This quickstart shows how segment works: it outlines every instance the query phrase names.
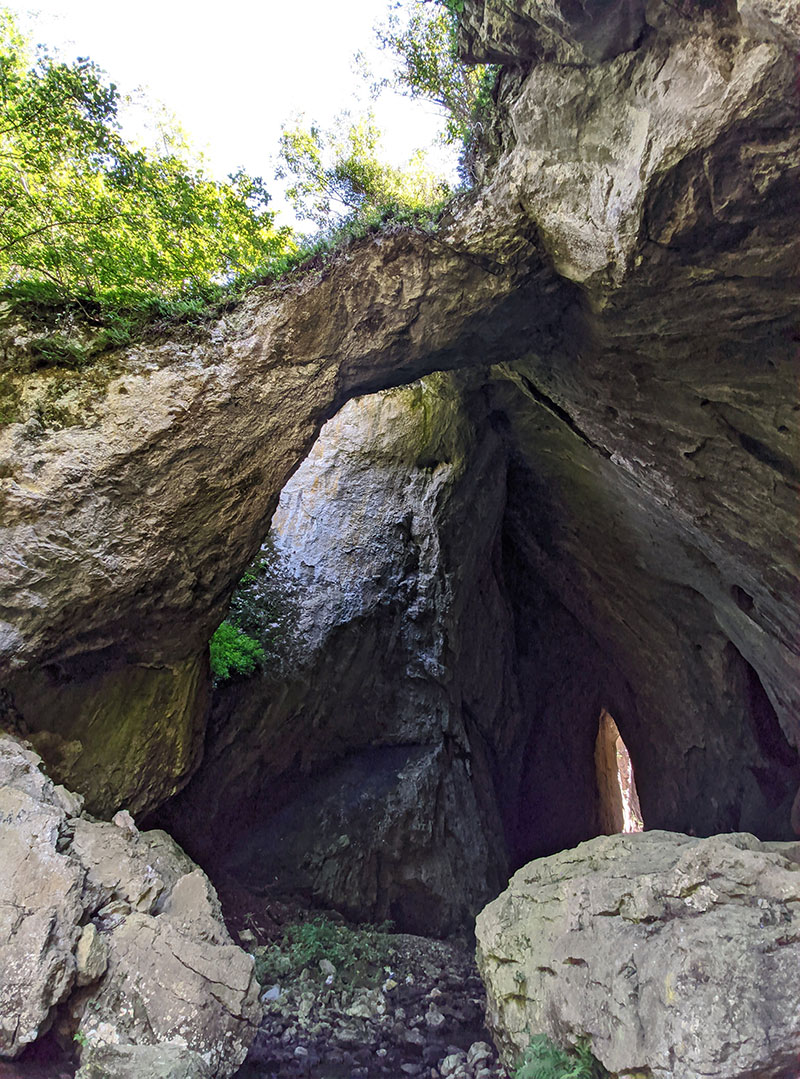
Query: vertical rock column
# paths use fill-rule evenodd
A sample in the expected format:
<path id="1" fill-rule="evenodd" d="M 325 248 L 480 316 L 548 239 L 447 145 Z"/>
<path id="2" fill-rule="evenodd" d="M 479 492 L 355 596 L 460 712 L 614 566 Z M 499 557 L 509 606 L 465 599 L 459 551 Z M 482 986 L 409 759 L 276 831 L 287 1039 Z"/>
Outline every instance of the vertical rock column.
<path id="1" fill-rule="evenodd" d="M 217 689 L 203 765 L 184 792 L 168 806 L 163 819 L 196 855 L 260 889 L 276 882 L 365 919 L 391 918 L 408 929 L 439 933 L 466 922 L 505 879 L 505 844 L 495 796 L 495 747 L 508 688 L 509 614 L 492 566 L 506 494 L 504 443 L 488 422 L 474 381 L 437 374 L 411 386 L 354 400 L 327 424 L 309 456 L 285 488 L 269 534 L 275 562 L 295 603 L 295 620 L 270 671 Z M 207 830 L 198 836 L 191 823 L 201 811 Z"/>

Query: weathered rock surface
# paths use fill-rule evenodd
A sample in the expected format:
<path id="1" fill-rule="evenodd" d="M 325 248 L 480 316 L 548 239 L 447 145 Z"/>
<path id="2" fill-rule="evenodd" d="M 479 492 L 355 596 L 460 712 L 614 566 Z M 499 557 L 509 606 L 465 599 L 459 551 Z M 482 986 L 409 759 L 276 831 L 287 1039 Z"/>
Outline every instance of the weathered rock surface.
<path id="1" fill-rule="evenodd" d="M 465 380 L 440 374 L 412 386 L 354 400 L 326 425 L 311 454 L 283 491 L 269 539 L 292 595 L 292 625 L 286 628 L 286 655 L 268 675 L 218 689 L 202 766 L 190 784 L 159 818 L 206 864 L 224 868 L 252 886 L 298 890 L 357 918 L 378 921 L 388 918 L 415 932 L 444 932 L 468 922 L 507 877 L 502 824 L 491 793 L 492 728 L 499 734 L 508 680 L 503 669 L 510 618 L 491 564 L 504 503 L 505 455 L 501 440 L 484 419 L 471 416 Z M 205 822 L 202 834 L 190 823 L 200 812 Z M 477 731 L 472 715 L 486 717 Z"/>
<path id="2" fill-rule="evenodd" d="M 161 1044 L 157 1046 L 141 1045 L 98 1046 L 83 1054 L 86 1058 L 77 1072 L 76 1079 L 213 1079 L 215 1074 L 200 1055 L 179 1045 Z"/>
<path id="3" fill-rule="evenodd" d="M 686 1079 L 702 1075 L 717 1079 L 784 1078 L 796 1074 L 800 1043 L 798 970 L 800 966 L 800 847 L 796 844 L 763 844 L 747 833 L 699 839 L 674 833 L 648 832 L 635 835 L 600 837 L 571 850 L 533 862 L 514 875 L 507 890 L 484 910 L 477 920 L 478 962 L 488 993 L 487 1016 L 507 1065 L 518 1059 L 533 1034 L 543 1033 L 568 1046 L 587 1036 L 595 1055 L 610 1071 Z"/>
<path id="4" fill-rule="evenodd" d="M 67 686 L 69 740 L 90 743 L 94 716 L 115 714 L 117 727 L 141 741 L 142 713 L 154 696 L 167 696 L 170 705 L 181 697 L 236 582 L 263 539 L 280 490 L 313 441 L 322 423 L 351 395 L 402 382 L 439 367 L 503 357 L 508 352 L 499 328 L 512 318 L 500 310 L 514 281 L 530 282 L 539 299 L 527 287 L 512 306 L 551 319 L 560 307 L 547 292 L 553 281 L 525 237 L 513 229 L 486 269 L 482 250 L 473 251 L 468 230 L 456 224 L 440 242 L 409 230 L 370 238 L 303 280 L 257 290 L 231 315 L 191 337 L 135 348 L 117 356 L 101 384 L 88 376 L 65 398 L 71 407 L 56 421 L 42 423 L 54 384 L 48 372 L 10 377 L 19 392 L 18 421 L 0 430 L 3 548 L 0 668 L 33 731 L 48 723 L 58 732 L 60 706 L 41 713 L 34 704 L 55 687 Z M 150 743 L 159 764 L 150 805 L 156 804 L 187 775 L 186 733 L 195 731 L 204 696 L 199 686 L 178 717 L 151 716 Z M 140 771 L 119 773 L 116 805 L 125 804 L 146 780 Z M 108 813 L 109 793 L 81 775 L 90 808 Z M 97 702 L 98 678 L 110 686 L 107 706 Z M 544 278 L 534 285 L 528 256 Z"/>
<path id="5" fill-rule="evenodd" d="M 206 1070 L 162 1071 L 165 1076 L 231 1076 L 243 1061 L 261 1015 L 252 961 L 228 936 L 213 889 L 205 876 L 164 832 L 139 833 L 128 814 L 120 814 L 120 825 L 80 816 L 80 800 L 54 784 L 39 770 L 40 758 L 13 738 L 0 736 L 0 858 L 4 868 L 0 891 L 0 1056 L 15 1058 L 55 1021 L 70 1036 L 74 1035 L 89 1057 L 86 1075 L 163 1075 L 156 1068 L 175 1055 L 175 1065 L 195 1055 Z"/>
<path id="6" fill-rule="evenodd" d="M 646 824 L 711 832 L 744 828 L 766 835 L 788 835 L 800 743 L 800 569 L 796 542 L 797 470 L 798 177 L 797 6 L 770 0 L 708 3 L 468 0 L 463 21 L 472 56 L 513 61 L 498 87 L 503 138 L 496 166 L 480 189 L 455 204 L 435 237 L 405 230 L 366 238 L 305 279 L 257 291 L 216 325 L 115 356 L 103 380 L 77 374 L 62 409 L 51 408 L 52 372 L 12 377 L 18 420 L 3 431 L 5 669 L 18 709 L 29 728 L 69 729 L 65 746 L 52 739 L 61 760 L 73 744 L 90 745 L 91 716 L 114 711 L 94 705 L 99 676 L 120 692 L 119 727 L 142 730 L 140 680 L 193 669 L 236 579 L 262 540 L 279 491 L 323 423 L 347 398 L 443 368 L 493 366 L 483 412 L 506 441 L 510 462 L 499 550 L 513 615 L 512 664 L 526 721 L 538 734 L 520 747 L 507 805 L 495 787 L 508 845 L 531 855 L 530 821 L 554 822 L 541 850 L 586 836 L 593 812 L 592 749 L 601 708 L 612 713 L 632 753 Z M 181 785 L 197 761 L 186 748 L 204 720 L 199 678 L 180 713 L 150 728 L 153 766 L 98 790 L 92 773 L 81 788 L 106 812 L 136 795 L 144 809 Z M 43 707 L 65 687 L 71 696 L 67 717 Z M 519 728 L 513 707 L 498 740 L 512 746 Z M 492 699 L 476 712 L 475 728 L 493 727 Z M 570 803 L 578 800 L 580 824 L 569 837 Z M 336 720 L 352 730 L 355 711 Z"/>
<path id="7" fill-rule="evenodd" d="M 515 135 L 483 195 L 504 187 L 522 193 L 560 273 L 583 284 L 593 338 L 555 360 L 532 347 L 525 360 L 497 371 L 490 402 L 508 421 L 511 445 L 505 536 L 519 580 L 532 579 L 562 603 L 599 646 L 618 681 L 603 688 L 601 705 L 614 715 L 634 759 L 646 824 L 706 833 L 740 829 L 788 838 L 792 799 L 800 778 L 797 749 L 800 739 L 797 512 L 797 274 L 798 97 L 786 81 L 790 36 L 798 31 L 797 6 L 768 4 L 628 5 L 645 13 L 647 28 L 636 48 L 600 62 L 554 54 L 546 41 L 554 20 L 567 20 L 566 37 L 580 33 L 594 12 L 599 35 L 627 5 L 518 4 L 505 25 L 532 68 L 518 90 L 510 83 L 507 113 Z M 492 3 L 466 5 L 475 40 L 489 46 Z"/>
<path id="8" fill-rule="evenodd" d="M 75 979 L 74 951 L 81 935 L 83 870 L 78 862 L 58 851 L 69 817 L 80 811 L 80 804 L 58 789 L 38 770 L 39 758 L 4 736 L 0 740 L 0 839 L 3 869 L 0 880 L 0 1055 L 15 1057 L 45 1029 L 52 1009 L 68 995 Z"/>
<path id="9" fill-rule="evenodd" d="M 521 0 L 511 5 L 498 0 L 472 0 L 466 4 L 460 29 L 462 52 L 474 62 L 512 64 L 528 61 L 557 61 L 564 64 L 593 64 L 613 58 L 636 47 L 647 28 L 646 0 L 613 0 L 602 3 L 565 0 Z"/>
<path id="10" fill-rule="evenodd" d="M 15 681 L 15 706 L 25 717 L 25 734 L 46 761 L 49 773 L 62 785 L 85 792 L 88 810 L 109 817 L 122 805 L 137 814 L 165 800 L 179 789 L 198 763 L 209 704 L 208 664 L 206 654 L 173 664 L 105 668 L 103 660 L 96 657 L 75 666 L 67 678 L 50 666 Z"/>

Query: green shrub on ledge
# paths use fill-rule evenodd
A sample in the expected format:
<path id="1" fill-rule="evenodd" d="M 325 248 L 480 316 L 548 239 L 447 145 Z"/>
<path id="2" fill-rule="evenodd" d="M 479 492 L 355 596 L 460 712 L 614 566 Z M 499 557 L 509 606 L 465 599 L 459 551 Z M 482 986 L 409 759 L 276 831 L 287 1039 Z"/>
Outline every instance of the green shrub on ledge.
<path id="1" fill-rule="evenodd" d="M 264 650 L 259 642 L 228 621 L 223 621 L 215 632 L 209 644 L 212 675 L 216 683 L 226 681 L 237 676 L 247 676 L 253 674 L 266 658 Z"/>

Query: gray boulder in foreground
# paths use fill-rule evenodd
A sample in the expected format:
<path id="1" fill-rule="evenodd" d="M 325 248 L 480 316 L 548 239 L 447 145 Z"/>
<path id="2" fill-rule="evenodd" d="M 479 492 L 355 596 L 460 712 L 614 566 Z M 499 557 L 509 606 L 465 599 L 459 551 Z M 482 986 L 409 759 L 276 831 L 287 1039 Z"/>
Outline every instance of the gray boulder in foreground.
<path id="1" fill-rule="evenodd" d="M 15 1058 L 54 1023 L 82 1046 L 82 1075 L 198 1077 L 206 1074 L 225 1079 L 235 1073 L 246 1055 L 261 1016 L 252 958 L 230 940 L 212 884 L 165 832 L 140 833 L 128 813 L 119 813 L 110 824 L 80 815 L 81 800 L 50 781 L 40 770 L 41 759 L 18 740 L 0 733 L 0 1058 Z"/>
<path id="2" fill-rule="evenodd" d="M 702 839 L 655 830 L 639 834 L 599 837 L 553 856 L 534 861 L 516 873 L 505 890 L 477 918 L 478 965 L 487 989 L 487 1020 L 507 1065 L 513 1066 L 534 1034 L 544 1033 L 565 1046 L 587 1037 L 594 1053 L 610 1072 L 674 1079 L 792 1079 L 800 1073 L 800 843 L 763 843 L 745 832 Z"/>

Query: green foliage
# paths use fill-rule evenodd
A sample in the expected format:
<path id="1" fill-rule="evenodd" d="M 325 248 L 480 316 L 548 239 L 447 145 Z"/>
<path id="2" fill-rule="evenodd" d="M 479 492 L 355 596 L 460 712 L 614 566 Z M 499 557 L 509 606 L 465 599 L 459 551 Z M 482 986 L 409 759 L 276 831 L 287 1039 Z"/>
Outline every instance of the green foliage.
<path id="1" fill-rule="evenodd" d="M 592 1054 L 588 1042 L 580 1042 L 574 1049 L 564 1050 L 545 1035 L 537 1035 L 531 1041 L 524 1055 L 522 1062 L 515 1072 L 515 1079 L 608 1079 L 609 1073 Z"/>
<path id="2" fill-rule="evenodd" d="M 297 625 L 300 611 L 296 585 L 287 568 L 282 555 L 275 545 L 272 537 L 268 536 L 257 558 L 252 562 L 239 582 L 231 600 L 228 616 L 228 620 L 242 631 L 256 640 L 271 671 L 280 670 L 284 662 L 293 657 L 297 643 Z"/>
<path id="3" fill-rule="evenodd" d="M 238 171 L 221 184 L 205 176 L 199 164 L 180 155 L 180 136 L 164 136 L 159 153 L 129 145 L 120 135 L 118 122 L 119 92 L 88 58 L 67 64 L 39 49 L 35 54 L 18 30 L 10 13 L 0 8 L 0 281 L 49 281 L 61 296 L 102 297 L 119 306 L 144 294 L 166 297 L 191 295 L 285 254 L 290 245 L 287 231 L 274 228 L 274 217 L 266 208 L 269 197 L 260 178 Z"/>
<path id="4" fill-rule="evenodd" d="M 80 367 L 87 362 L 86 350 L 75 341 L 58 334 L 54 334 L 38 338 L 32 338 L 28 343 L 28 350 L 32 358 L 34 366 L 49 366 Z"/>
<path id="5" fill-rule="evenodd" d="M 432 228 L 450 189 L 428 166 L 420 153 L 402 170 L 381 161 L 380 136 L 371 115 L 352 120 L 344 116 L 332 131 L 298 125 L 283 132 L 283 170 L 293 181 L 290 191 L 300 214 L 324 227 L 323 233 L 298 247 L 286 231 L 276 229 L 262 180 L 238 171 L 223 185 L 206 178 L 174 122 L 159 121 L 158 150 L 145 150 L 126 143 L 118 128 L 120 94 L 102 71 L 87 58 L 68 64 L 28 45 L 8 11 L 0 7 L 0 299 L 40 324 L 25 371 L 43 367 L 81 369 L 101 354 L 178 322 L 198 322 L 217 316 L 248 288 L 315 265 L 336 247 L 390 222 Z M 17 415 L 8 408 L 6 422 Z"/>
<path id="6" fill-rule="evenodd" d="M 385 980 L 398 956 L 392 937 L 385 927 L 366 926 L 355 929 L 334 921 L 324 916 L 318 916 L 311 921 L 287 926 L 280 940 L 256 950 L 255 975 L 262 985 L 269 985 L 287 978 L 292 978 L 305 969 L 320 978 L 319 961 L 327 958 L 337 969 L 337 980 L 340 984 L 375 985 Z"/>
<path id="7" fill-rule="evenodd" d="M 65 297 L 57 286 L 49 281 L 22 279 L 0 288 L 0 300 L 12 317 L 18 317 L 32 334 L 24 351 L 13 361 L 6 360 L 7 368 L 21 374 L 44 367 L 76 369 L 83 368 L 111 349 L 122 347 L 134 340 L 181 323 L 198 323 L 217 313 L 223 300 L 229 302 L 225 289 L 208 287 L 203 295 L 169 298 L 146 293 L 130 294 L 124 302 L 103 294 L 77 292 Z M 221 299 L 215 304 L 214 299 L 218 294 Z"/>
<path id="8" fill-rule="evenodd" d="M 427 167 L 424 153 L 418 151 L 405 168 L 395 168 L 380 160 L 380 134 L 372 113 L 353 119 L 343 114 L 332 129 L 324 130 L 314 123 L 306 127 L 300 122 L 283 129 L 280 145 L 281 166 L 277 176 L 293 180 L 286 192 L 299 218 L 311 220 L 322 228 L 329 228 L 334 221 L 344 219 L 370 221 L 391 216 L 430 214 L 451 194 L 447 184 Z"/>
<path id="9" fill-rule="evenodd" d="M 259 643 L 228 620 L 222 622 L 213 635 L 209 645 L 212 676 L 216 682 L 222 682 L 238 676 L 247 676 L 253 674 L 265 659 L 264 651 Z"/>
<path id="10" fill-rule="evenodd" d="M 238 676 L 247 677 L 262 669 L 277 674 L 289 658 L 293 657 L 297 641 L 296 629 L 299 613 L 296 588 L 272 539 L 268 536 L 259 555 L 250 565 L 234 591 L 226 620 L 221 623 L 210 642 L 210 655 L 213 678 L 217 684 Z"/>
<path id="11" fill-rule="evenodd" d="M 468 66 L 458 57 L 457 42 L 458 14 L 463 10 L 464 0 L 443 0 L 437 4 L 425 3 L 411 5 L 410 10 L 402 3 L 395 3 L 386 25 L 376 31 L 382 47 L 394 53 L 397 61 L 390 79 L 385 80 L 383 84 L 413 97 L 426 99 L 438 105 L 446 114 L 445 140 L 469 148 L 478 127 L 483 125 L 492 103 L 492 93 L 498 69 L 494 66 L 478 65 Z"/>

